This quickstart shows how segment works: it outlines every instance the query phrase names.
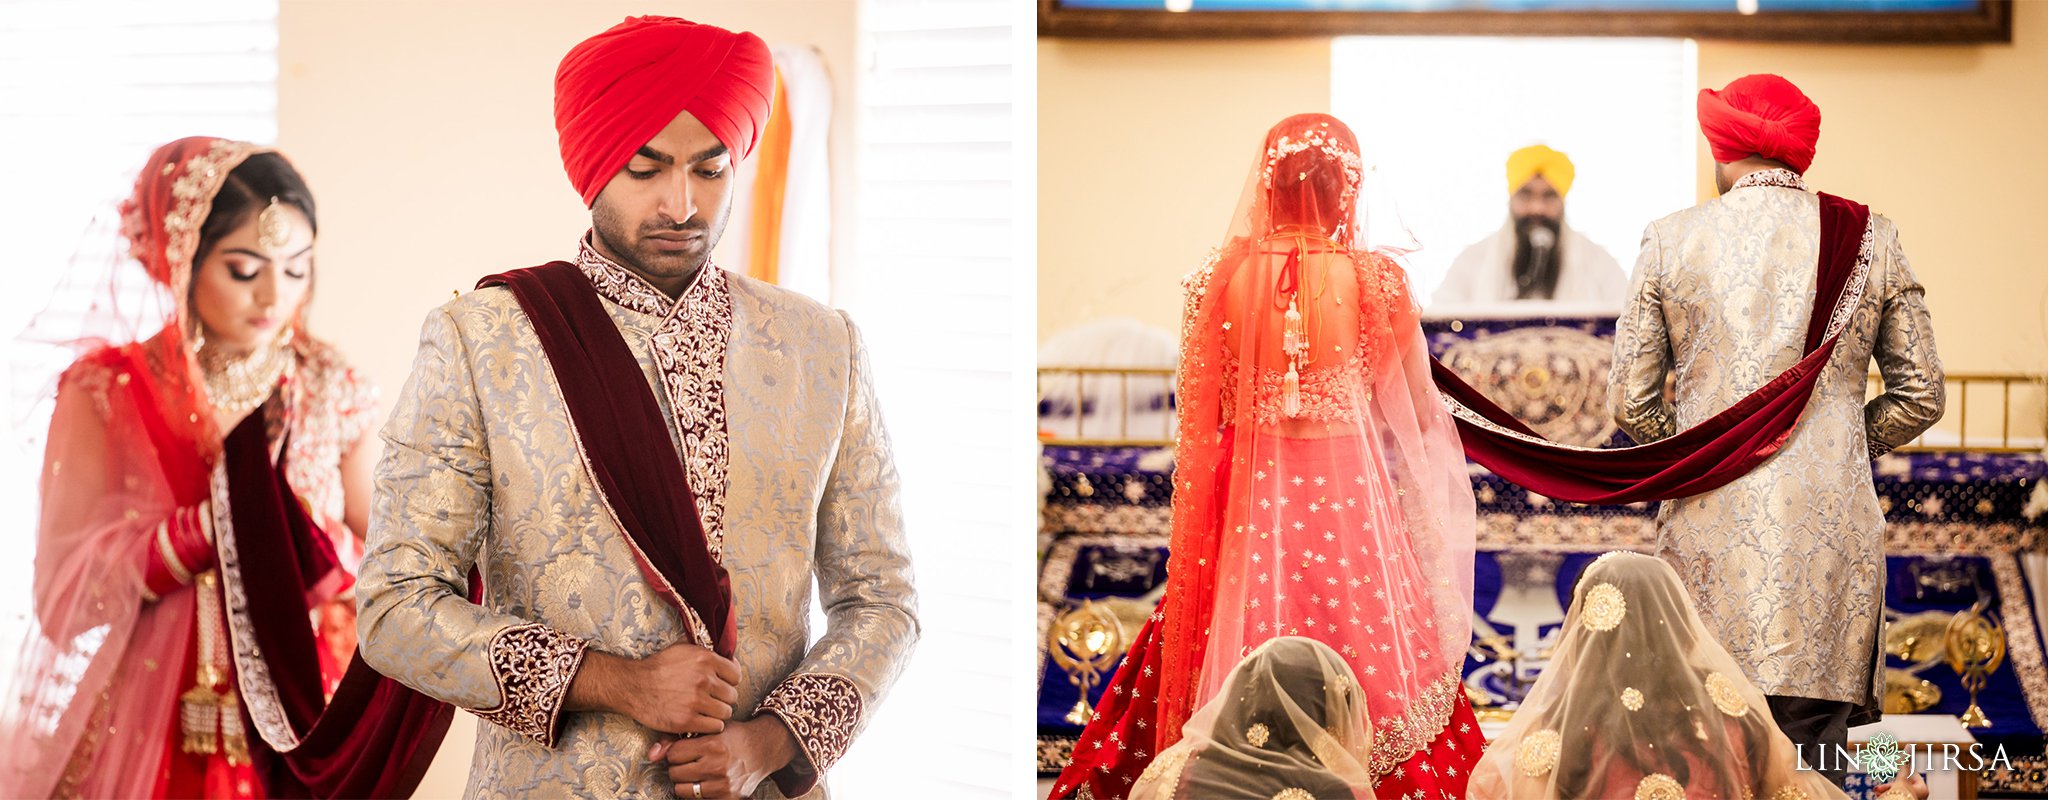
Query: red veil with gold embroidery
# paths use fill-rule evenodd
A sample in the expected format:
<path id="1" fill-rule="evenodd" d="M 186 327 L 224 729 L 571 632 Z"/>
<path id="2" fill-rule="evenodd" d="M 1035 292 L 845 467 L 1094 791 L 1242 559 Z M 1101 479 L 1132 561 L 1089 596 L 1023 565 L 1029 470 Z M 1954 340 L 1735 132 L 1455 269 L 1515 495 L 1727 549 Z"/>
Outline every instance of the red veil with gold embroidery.
<path id="1" fill-rule="evenodd" d="M 1365 174 L 1353 133 L 1332 116 L 1293 116 L 1268 131 L 1221 249 L 1187 280 L 1178 394 L 1181 405 L 1173 495 L 1173 528 L 1167 593 L 1109 688 L 1053 796 L 1122 797 L 1153 754 L 1175 742 L 1194 708 L 1210 701 L 1237 662 L 1264 641 L 1287 634 L 1315 638 L 1341 653 L 1363 686 L 1373 745 L 1368 764 L 1380 793 L 1421 789 L 1461 792 L 1481 743 L 1458 679 L 1469 637 L 1475 509 L 1457 430 L 1432 382 L 1416 304 L 1399 265 L 1365 241 Z"/>

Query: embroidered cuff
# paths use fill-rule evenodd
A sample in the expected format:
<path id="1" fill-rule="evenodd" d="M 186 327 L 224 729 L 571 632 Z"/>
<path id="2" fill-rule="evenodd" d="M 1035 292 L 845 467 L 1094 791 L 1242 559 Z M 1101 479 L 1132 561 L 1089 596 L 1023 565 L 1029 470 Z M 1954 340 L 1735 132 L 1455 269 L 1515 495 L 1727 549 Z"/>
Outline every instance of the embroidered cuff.
<path id="1" fill-rule="evenodd" d="M 530 624 L 507 628 L 494 636 L 489 647 L 489 661 L 502 701 L 493 709 L 474 710 L 481 719 L 504 727 L 549 747 L 554 747 L 559 714 L 568 689 L 583 659 L 587 642 L 540 624 Z"/>
<path id="2" fill-rule="evenodd" d="M 789 728 L 802 754 L 801 764 L 794 761 L 772 777 L 785 796 L 795 797 L 806 793 L 822 774 L 844 754 L 862 717 L 862 700 L 858 689 L 851 680 L 841 676 L 821 673 L 806 673 L 791 676 L 770 691 L 755 713 L 773 713 Z"/>

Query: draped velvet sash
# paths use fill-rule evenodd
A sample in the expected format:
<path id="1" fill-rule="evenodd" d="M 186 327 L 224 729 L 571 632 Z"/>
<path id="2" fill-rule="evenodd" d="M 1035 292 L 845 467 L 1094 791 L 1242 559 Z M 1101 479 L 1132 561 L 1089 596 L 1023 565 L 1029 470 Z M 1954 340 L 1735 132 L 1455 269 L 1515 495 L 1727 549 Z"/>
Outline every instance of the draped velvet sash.
<path id="1" fill-rule="evenodd" d="M 572 263 L 560 262 L 488 276 L 479 281 L 478 288 L 503 285 L 510 289 L 533 324 L 566 403 L 591 473 L 611 511 L 651 571 L 650 581 L 669 590 L 663 596 L 688 607 L 707 626 L 716 653 L 730 658 L 736 643 L 736 618 L 731 612 L 729 575 L 713 557 L 683 465 L 671 441 L 666 421 L 641 368 L 586 275 Z"/>
<path id="2" fill-rule="evenodd" d="M 232 522 L 227 532 L 242 569 L 224 572 L 226 590 L 243 592 L 250 630 L 273 696 L 299 742 L 281 753 L 253 730 L 247 736 L 252 757 L 267 794 L 274 797 L 393 797 L 410 795 L 424 775 L 450 724 L 453 709 L 377 673 L 355 654 L 331 700 L 323 696 L 316 639 L 305 614 L 316 587 L 343 575 L 333 547 L 287 482 L 283 459 L 272 464 L 265 409 L 250 414 L 225 440 L 222 458 Z"/>
<path id="3" fill-rule="evenodd" d="M 1801 361 L 1723 411 L 1669 438 L 1639 446 L 1607 450 L 1572 447 L 1549 442 L 1471 387 L 1443 364 L 1432 359 L 1434 381 L 1450 405 L 1467 455 L 1506 480 L 1559 500 L 1593 504 L 1616 504 L 1675 499 L 1697 495 L 1725 486 L 1779 452 L 1797 425 L 1838 341 L 1827 329 L 1846 303 L 1858 302 L 1868 269 L 1858 269 L 1869 218 L 1869 207 L 1842 198 L 1820 193 L 1820 243 L 1815 297 Z"/>

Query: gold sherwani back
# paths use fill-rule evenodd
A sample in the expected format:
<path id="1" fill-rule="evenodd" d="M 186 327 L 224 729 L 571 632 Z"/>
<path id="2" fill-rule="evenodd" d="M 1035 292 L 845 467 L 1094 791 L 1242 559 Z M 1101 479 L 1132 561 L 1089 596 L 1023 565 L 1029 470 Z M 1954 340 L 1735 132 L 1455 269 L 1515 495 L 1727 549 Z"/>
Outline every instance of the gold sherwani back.
<path id="1" fill-rule="evenodd" d="M 1870 458 L 1913 439 L 1940 417 L 1942 378 L 1920 285 L 1909 268 L 1890 220 L 1872 214 L 1868 281 L 1802 418 L 1781 451 L 1754 471 L 1715 491 L 1662 504 L 1658 516 L 1661 555 L 1677 567 L 1705 622 L 1765 693 L 1872 705 L 1879 687 L 1875 665 L 1884 588 L 1883 517 L 1872 484 Z M 1790 172 L 1731 190 L 1724 196 L 1657 221 L 1646 231 L 1628 307 L 1618 325 L 1610 398 L 1621 426 L 1641 443 L 1664 438 L 1722 411 L 1799 361 L 1814 298 L 1819 241 L 1819 201 Z M 1866 405 L 1867 374 L 1874 357 L 1885 377 L 1886 393 Z M 1666 375 L 1675 371 L 1675 406 L 1664 401 Z"/>
<path id="2" fill-rule="evenodd" d="M 624 716 L 559 710 L 584 646 L 636 658 L 692 637 L 678 614 L 644 578 L 628 539 L 610 515 L 584 463 L 564 400 L 532 325 L 509 290 L 491 287 L 456 298 L 428 316 L 416 365 L 386 428 L 360 594 L 362 652 L 372 665 L 427 694 L 473 710 L 495 725 L 480 726 L 468 793 L 474 797 L 669 796 L 669 782 L 644 757 L 656 734 Z M 580 261 L 645 373 L 647 384 L 616 390 L 654 392 L 685 464 L 715 553 L 730 574 L 739 637 L 740 719 L 757 709 L 780 716 L 798 737 L 800 770 L 821 771 L 837 759 L 905 664 L 918 630 L 894 470 L 857 332 L 843 315 L 794 293 L 707 267 L 694 285 L 674 302 L 586 249 Z M 828 629 L 813 646 L 808 618 L 814 576 L 828 617 Z M 471 565 L 481 570 L 486 591 L 480 607 L 462 598 Z M 756 797 L 781 797 L 773 781 L 763 781 Z M 806 797 L 824 796 L 822 780 Z"/>

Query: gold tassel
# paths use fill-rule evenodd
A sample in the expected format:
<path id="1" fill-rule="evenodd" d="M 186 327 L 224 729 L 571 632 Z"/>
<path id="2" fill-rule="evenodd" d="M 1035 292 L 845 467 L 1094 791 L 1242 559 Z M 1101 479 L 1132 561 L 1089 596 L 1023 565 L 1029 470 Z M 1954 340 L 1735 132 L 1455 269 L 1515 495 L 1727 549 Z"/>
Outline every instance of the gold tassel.
<path id="1" fill-rule="evenodd" d="M 220 740 L 220 696 L 211 685 L 202 680 L 201 684 L 189 689 L 180 696 L 180 720 L 183 733 L 182 751 L 187 754 L 208 755 L 219 752 Z"/>
<path id="2" fill-rule="evenodd" d="M 250 763 L 248 746 L 245 729 L 241 716 L 241 707 L 237 696 L 232 690 L 221 694 L 219 705 L 219 721 L 221 733 L 222 751 L 230 766 L 241 766 Z"/>

